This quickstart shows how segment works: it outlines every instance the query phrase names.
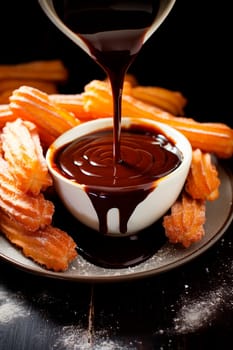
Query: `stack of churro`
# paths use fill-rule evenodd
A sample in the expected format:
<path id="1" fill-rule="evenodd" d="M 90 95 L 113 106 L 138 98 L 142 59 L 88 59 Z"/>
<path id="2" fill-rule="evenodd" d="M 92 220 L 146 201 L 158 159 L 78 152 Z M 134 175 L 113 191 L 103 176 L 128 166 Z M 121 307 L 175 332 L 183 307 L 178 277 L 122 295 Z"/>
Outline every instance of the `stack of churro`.
<path id="1" fill-rule="evenodd" d="M 77 256 L 76 245 L 72 238 L 65 232 L 53 226 L 52 222 L 54 211 L 54 204 L 45 197 L 45 192 L 52 184 L 52 179 L 49 173 L 40 142 L 36 126 L 32 123 L 19 118 L 14 121 L 6 122 L 0 135 L 1 146 L 0 163 L 0 230 L 12 243 L 21 248 L 25 256 L 29 257 L 39 264 L 55 271 L 63 271 L 67 269 L 71 261 Z"/>
<path id="2" fill-rule="evenodd" d="M 75 244 L 68 234 L 52 226 L 51 221 L 54 210 L 53 204 L 45 199 L 44 192 L 51 183 L 44 160 L 43 155 L 49 145 L 61 134 L 70 128 L 95 118 L 103 118 L 112 116 L 112 98 L 111 89 L 108 81 L 93 80 L 85 86 L 83 92 L 79 94 L 68 94 L 50 93 L 29 85 L 22 85 L 14 90 L 9 97 L 9 102 L 0 106 L 1 151 L 0 168 L 0 228 L 9 240 L 23 248 L 23 253 L 49 269 L 64 271 L 76 256 L 75 249 Z M 233 154 L 233 129 L 225 124 L 221 123 L 201 123 L 184 116 L 184 111 L 187 101 L 181 93 L 156 87 L 144 87 L 139 85 L 134 77 L 127 75 L 122 98 L 122 114 L 127 116 L 144 117 L 168 124 L 180 131 L 189 139 L 193 149 L 193 159 L 185 185 L 180 196 L 163 219 L 163 225 L 166 235 L 171 243 L 178 243 L 186 247 L 200 240 L 205 233 L 206 207 L 206 202 L 216 200 L 219 195 L 220 180 L 214 158 L 230 158 Z M 48 262 L 48 256 L 52 257 Z"/>
<path id="3" fill-rule="evenodd" d="M 216 166 L 213 162 L 210 152 L 204 152 L 197 148 L 193 150 L 190 170 L 184 187 L 179 198 L 176 201 L 171 208 L 170 214 L 164 216 L 163 221 L 163 226 L 165 230 L 165 233 L 171 243 L 180 243 L 187 248 L 193 243 L 198 242 L 204 236 L 205 232 L 204 226 L 206 219 L 206 202 L 216 200 L 219 196 L 219 192 L 220 180 Z"/>
<path id="4" fill-rule="evenodd" d="M 54 60 L 49 60 L 33 61 L 16 64 L 12 64 L 0 65 L 0 104 L 9 103 L 9 97 L 14 90 L 22 85 L 26 85 L 34 87 L 44 91 L 51 94 L 58 92 L 58 86 L 65 83 L 68 78 L 68 72 L 66 68 L 61 60 L 56 59 Z"/>

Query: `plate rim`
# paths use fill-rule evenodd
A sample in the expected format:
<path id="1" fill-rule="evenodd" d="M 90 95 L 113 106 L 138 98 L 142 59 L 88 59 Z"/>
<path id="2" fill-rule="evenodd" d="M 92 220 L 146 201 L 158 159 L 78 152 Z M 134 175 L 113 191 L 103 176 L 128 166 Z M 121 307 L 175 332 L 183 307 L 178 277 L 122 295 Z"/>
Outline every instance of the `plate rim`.
<path id="1" fill-rule="evenodd" d="M 26 265 L 25 263 L 21 262 L 15 258 L 5 254 L 0 249 L 0 259 L 14 266 L 18 269 L 24 271 L 33 275 L 70 282 L 99 283 L 119 282 L 137 280 L 150 277 L 164 273 L 172 270 L 192 261 L 210 248 L 220 239 L 230 226 L 233 219 L 233 174 L 228 166 L 222 165 L 219 162 L 218 166 L 224 173 L 227 177 L 231 188 L 232 199 L 229 212 L 225 219 L 225 220 L 220 229 L 212 237 L 202 244 L 200 240 L 199 247 L 195 250 L 175 261 L 168 262 L 167 264 L 155 268 L 123 274 L 102 275 L 67 275 L 66 272 L 58 272 L 47 270 L 23 255 L 24 254 L 1 234 L 0 240 L 4 240 L 11 248 L 22 254 L 23 259 L 29 260 L 36 266 Z M 165 245 L 170 245 L 174 247 L 175 246 L 167 242 Z M 76 259 L 80 259 L 79 255 Z M 72 265 L 68 269 L 72 269 Z M 117 271 L 118 269 L 112 269 Z M 82 257 L 85 262 L 86 260 Z M 95 264 L 89 263 L 93 265 Z M 142 263 L 138 265 L 144 264 Z"/>

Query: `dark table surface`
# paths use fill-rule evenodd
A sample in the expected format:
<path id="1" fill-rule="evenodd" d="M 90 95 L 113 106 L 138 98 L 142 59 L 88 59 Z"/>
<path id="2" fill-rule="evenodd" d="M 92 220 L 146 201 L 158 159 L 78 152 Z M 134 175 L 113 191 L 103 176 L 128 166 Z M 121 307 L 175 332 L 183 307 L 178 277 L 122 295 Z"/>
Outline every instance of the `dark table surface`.
<path id="1" fill-rule="evenodd" d="M 110 350 L 121 349 L 159 349 L 229 349 L 232 341 L 233 321 L 233 248 L 232 244 L 233 228 L 232 224 L 222 238 L 207 251 L 192 261 L 178 268 L 162 274 L 133 281 L 127 281 L 115 283 L 90 283 L 70 282 L 37 276 L 20 270 L 4 262 L 0 263 L 0 350 L 19 350 L 61 350 L 96 349 Z"/>
<path id="2" fill-rule="evenodd" d="M 106 283 L 84 282 L 72 282 L 35 275 L 19 269 L 4 260 L 0 260 L 0 350 L 125 350 L 228 349 L 232 348 L 233 332 L 233 226 L 232 223 L 216 243 L 201 255 L 183 265 L 160 274 L 136 280 Z M 138 76 L 140 84 L 157 85 L 182 91 L 189 98 L 188 114 L 202 121 L 221 121 L 233 126 L 232 97 L 232 52 L 230 48 L 232 40 L 232 20 L 229 6 L 210 2 L 204 6 L 202 1 L 177 1 L 175 8 L 161 28 L 145 46 L 130 70 Z M 37 59 L 62 58 L 72 73 L 66 91 L 77 91 L 89 80 L 100 77 L 102 73 L 95 64 L 55 29 L 40 10 L 36 1 L 15 1 L 16 11 L 11 11 L 12 2 L 4 2 L 0 15 L 1 49 L 0 63 L 15 63 Z M 232 170 L 232 159 L 227 165 Z M 28 27 L 35 37 L 29 36 Z M 10 20 L 2 22 L 7 15 Z"/>

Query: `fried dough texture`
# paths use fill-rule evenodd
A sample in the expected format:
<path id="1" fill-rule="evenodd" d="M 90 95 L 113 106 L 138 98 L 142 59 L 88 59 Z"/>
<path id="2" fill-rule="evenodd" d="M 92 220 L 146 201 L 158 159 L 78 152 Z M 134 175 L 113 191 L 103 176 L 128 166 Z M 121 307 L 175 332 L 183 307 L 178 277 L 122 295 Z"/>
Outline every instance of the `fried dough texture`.
<path id="1" fill-rule="evenodd" d="M 193 152 L 192 160 L 190 168 L 181 196 L 172 206 L 170 215 L 165 215 L 163 219 L 163 226 L 165 230 L 165 234 L 171 243 L 181 243 L 186 249 L 193 243 L 200 241 L 205 234 L 204 224 L 206 219 L 206 200 L 213 201 L 219 197 L 219 192 L 220 180 L 218 176 L 218 172 L 216 167 L 212 160 L 211 154 L 203 152 L 199 149 L 195 149 Z"/>
<path id="2" fill-rule="evenodd" d="M 0 104 L 0 128 L 1 130 L 4 126 L 6 122 L 10 122 L 15 120 L 16 118 L 16 116 L 15 116 L 10 108 L 9 104 L 7 104 L 3 103 L 5 104 Z"/>
<path id="3" fill-rule="evenodd" d="M 15 179 L 12 175 L 12 173 L 9 169 L 9 165 L 6 160 L 0 157 L 0 206 L 3 210 L 20 223 L 27 229 L 31 231 L 35 231 L 47 225 L 51 224 L 54 211 L 54 206 L 52 202 L 45 199 L 43 193 L 39 193 L 37 196 L 33 196 L 20 190 L 17 186 Z"/>
<path id="4" fill-rule="evenodd" d="M 102 81 L 94 80 L 86 85 L 83 92 L 79 94 L 70 94 L 48 93 L 38 88 L 24 84 L 14 90 L 9 98 L 9 103 L 0 105 L 0 127 L 2 134 L 0 140 L 0 206 L 2 221 L 10 231 L 19 225 L 19 231 L 28 237 L 32 233 L 41 237 L 47 237 L 48 233 L 55 231 L 54 235 L 58 237 L 57 229 L 52 227 L 52 218 L 55 208 L 52 202 L 46 200 L 43 193 L 51 183 L 44 165 L 42 150 L 46 150 L 55 139 L 65 131 L 81 123 L 98 118 L 112 117 L 113 111 L 112 95 L 110 83 L 107 79 Z M 205 235 L 206 201 L 212 201 L 218 199 L 220 181 L 217 168 L 212 160 L 216 158 L 230 158 L 233 154 L 233 129 L 225 124 L 221 123 L 202 123 L 184 116 L 184 111 L 187 101 L 183 95 L 178 92 L 151 86 L 140 86 L 134 76 L 127 75 L 124 85 L 122 99 L 122 116 L 144 117 L 167 124 L 177 129 L 187 137 L 193 147 L 193 157 L 191 167 L 182 192 L 180 196 L 171 208 L 170 214 L 165 215 L 163 221 L 166 236 L 171 243 L 178 243 L 188 248 L 191 244 L 199 241 Z M 37 244 L 37 240 L 28 241 L 24 238 L 27 249 L 22 250 L 29 256 L 37 256 Z M 63 269 L 50 263 L 40 262 L 46 267 L 56 270 Z M 45 81 L 49 73 L 42 74 L 38 65 L 35 70 Z M 50 242 L 48 246 L 44 245 L 41 249 L 48 250 L 49 254 L 56 255 L 56 251 L 50 252 Z M 0 79 L 3 83 L 6 78 L 4 71 L 0 69 Z M 24 82 L 24 78 L 19 74 L 15 80 Z M 29 72 L 24 77 L 29 81 L 33 78 Z M 9 234 L 8 238 L 12 237 L 16 239 L 14 235 Z M 12 76 L 10 84 L 14 84 Z M 27 252 L 31 243 L 30 253 Z M 38 146 L 39 142 L 42 148 Z"/>
<path id="5" fill-rule="evenodd" d="M 52 185 L 52 179 L 48 171 L 47 164 L 45 160 L 37 129 L 34 123 L 19 118 L 14 121 L 6 123 L 2 130 L 0 141 L 1 146 L 0 151 L 0 230 L 11 243 L 22 249 L 22 253 L 27 257 L 44 267 L 56 271 L 64 271 L 68 268 L 70 263 L 77 257 L 76 244 L 67 232 L 53 226 L 52 222 L 55 209 L 53 202 L 45 198 L 44 192 Z"/>
<path id="6" fill-rule="evenodd" d="M 30 258 L 43 267 L 57 272 L 61 272 L 67 270 L 71 262 L 77 257 L 76 244 L 72 238 L 64 231 L 50 225 L 32 232 L 27 229 L 4 212 L 5 211 L 0 210 L 0 230 L 7 238 L 11 243 L 22 249 L 23 254 L 27 257 Z"/>
<path id="7" fill-rule="evenodd" d="M 37 196 L 41 191 L 45 191 L 48 187 L 52 185 L 52 179 L 47 167 L 36 126 L 32 122 L 24 121 L 19 118 L 13 122 L 6 123 L 2 131 L 1 138 L 4 157 L 7 161 L 9 165 L 9 170 L 13 176 L 19 190 L 30 193 Z"/>
<path id="8" fill-rule="evenodd" d="M 155 87 L 143 87 L 139 85 L 132 85 L 127 80 L 124 85 L 122 100 L 122 116 L 132 115 L 135 117 L 143 117 L 155 120 L 170 125 L 183 133 L 189 140 L 194 149 L 199 148 L 204 152 L 213 153 L 218 157 L 223 158 L 230 158 L 233 154 L 233 129 L 223 123 L 201 123 L 189 118 L 183 116 L 185 106 L 187 101 L 182 94 L 164 89 Z M 75 115 L 82 122 L 97 118 L 103 118 L 112 116 L 113 106 L 111 89 L 109 81 L 94 80 L 84 86 L 84 93 L 73 95 L 50 95 L 50 100 Z M 156 103 L 154 94 L 157 94 L 161 100 L 164 98 L 163 103 Z M 164 107 L 167 103 L 167 108 Z"/>
<path id="9" fill-rule="evenodd" d="M 132 88 L 132 97 L 133 97 L 142 101 L 158 107 L 165 111 L 166 111 L 174 115 L 184 115 L 184 109 L 187 104 L 187 100 L 180 92 L 176 91 L 172 91 L 161 87 L 153 86 L 136 86 Z"/>
<path id="10" fill-rule="evenodd" d="M 0 82 L 2 90 L 3 89 L 5 85 L 5 89 L 1 91 L 0 92 L 0 102 L 1 104 L 5 104 L 9 103 L 9 99 L 13 91 L 21 86 L 25 85 L 33 87 L 41 90 L 49 94 L 54 94 L 58 93 L 58 89 L 55 83 L 51 82 L 39 81 L 22 80 L 24 79 L 20 80 L 12 80 L 5 82 Z"/>
<path id="11" fill-rule="evenodd" d="M 47 93 L 52 94 L 58 93 L 59 89 L 59 85 L 63 84 L 67 81 L 68 77 L 68 71 L 62 61 L 58 59 L 53 60 L 45 60 L 25 62 L 17 64 L 5 64 L 0 65 L 0 104 L 9 103 L 9 98 L 14 90 L 18 88 L 23 85 L 27 85 L 41 90 Z"/>
<path id="12" fill-rule="evenodd" d="M 4 65 L 0 65 L 0 80 L 20 79 L 30 79 L 42 81 L 52 81 L 63 82 L 67 80 L 68 76 L 68 72 L 62 61 L 58 59 L 53 60 L 45 60 L 26 62 L 13 65 L 9 64 Z"/>
<path id="13" fill-rule="evenodd" d="M 64 132 L 73 127 L 78 125 L 80 122 L 74 115 L 74 114 L 62 108 L 57 104 L 51 102 L 48 94 L 38 89 L 28 86 L 22 86 L 15 90 L 14 90 L 10 98 L 10 108 L 15 115 L 19 118 L 33 122 L 37 126 L 41 141 L 44 147 L 48 147 L 56 138 Z"/>
<path id="14" fill-rule="evenodd" d="M 80 122 L 84 122 L 89 120 L 101 118 L 102 114 L 100 110 L 99 113 L 94 113 L 90 111 L 85 110 L 84 107 L 82 94 L 51 94 L 50 93 L 49 98 L 51 102 L 57 105 L 61 108 L 66 110 L 74 115 Z"/>
<path id="15" fill-rule="evenodd" d="M 189 140 L 193 148 L 199 148 L 206 152 L 212 153 L 221 158 L 230 158 L 233 154 L 233 129 L 223 123 L 202 123 L 198 122 L 193 119 L 181 116 L 176 116 L 148 103 L 146 103 L 130 95 L 123 94 L 122 99 L 122 115 L 125 116 L 143 117 L 155 120 L 171 126 L 182 132 Z M 112 115 L 112 99 L 111 90 L 108 83 L 104 81 L 94 80 L 85 86 L 82 96 L 83 96 L 84 109 L 89 112 L 98 113 L 101 111 L 103 117 L 107 117 Z"/>
<path id="16" fill-rule="evenodd" d="M 201 200 L 197 200 L 192 198 L 187 194 L 183 191 L 179 199 L 172 205 L 170 214 L 164 216 L 162 224 L 165 230 L 165 234 L 167 237 L 170 243 L 180 244 L 187 248 L 193 243 L 197 242 L 201 240 L 205 233 L 204 225 L 206 218 L 206 202 Z"/>
<path id="17" fill-rule="evenodd" d="M 211 158 L 211 154 L 203 152 L 199 149 L 195 149 L 197 150 L 193 150 L 192 159 L 190 170 L 188 176 L 186 180 L 185 189 L 193 199 L 208 200 L 212 201 L 215 200 L 219 197 L 219 192 L 220 180 L 218 176 L 218 172 L 216 167 Z"/>
<path id="18" fill-rule="evenodd" d="M 135 76 L 131 74 L 127 73 L 124 80 L 123 91 L 123 95 L 129 95 L 139 100 L 161 109 L 175 115 L 184 115 L 184 110 L 188 102 L 184 95 L 180 92 L 157 86 L 144 86 L 139 84 Z M 109 79 L 107 77 L 104 81 L 110 85 Z"/>
<path id="19" fill-rule="evenodd" d="M 10 109 L 16 117 L 32 121 L 37 125 L 42 143 L 46 146 L 50 145 L 61 133 L 83 122 L 97 118 L 112 117 L 113 104 L 112 106 L 112 95 L 110 85 L 108 81 L 93 80 L 84 87 L 83 93 L 74 95 L 47 94 L 40 90 L 27 86 L 22 86 L 18 89 L 14 90 L 10 98 Z M 194 149 L 198 148 L 205 152 L 213 153 L 220 158 L 230 158 L 233 154 L 233 129 L 223 123 L 200 123 L 191 118 L 181 116 L 177 116 L 154 105 L 134 97 L 131 92 L 137 87 L 132 87 L 129 82 L 125 82 L 122 100 L 122 116 L 132 115 L 135 117 L 143 117 L 155 120 L 169 125 L 175 128 L 184 134 L 189 140 Z M 173 101 L 167 92 L 167 99 L 172 105 Z"/>

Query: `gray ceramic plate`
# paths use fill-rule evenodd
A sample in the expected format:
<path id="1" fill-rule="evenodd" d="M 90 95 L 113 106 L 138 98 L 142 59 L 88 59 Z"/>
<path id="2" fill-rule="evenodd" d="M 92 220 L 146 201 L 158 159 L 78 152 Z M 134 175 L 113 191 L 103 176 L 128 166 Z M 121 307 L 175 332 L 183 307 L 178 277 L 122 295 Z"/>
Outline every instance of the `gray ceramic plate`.
<path id="1" fill-rule="evenodd" d="M 89 282 L 105 282 L 129 280 L 155 275 L 173 269 L 190 261 L 204 252 L 213 245 L 216 241 L 220 239 L 229 226 L 233 218 L 233 177 L 231 172 L 220 164 L 218 168 L 221 181 L 220 194 L 219 199 L 213 202 L 209 202 L 207 206 L 207 218 L 205 227 L 206 233 L 203 239 L 199 242 L 187 249 L 167 243 L 163 244 L 159 250 L 150 258 L 144 262 L 133 267 L 109 269 L 97 266 L 87 261 L 79 255 L 66 272 L 60 273 L 49 271 L 39 266 L 29 259 L 23 256 L 21 252 L 7 241 L 2 235 L 0 238 L 0 257 L 4 260 L 12 264 L 16 267 L 31 273 L 47 277 L 72 281 Z"/>

